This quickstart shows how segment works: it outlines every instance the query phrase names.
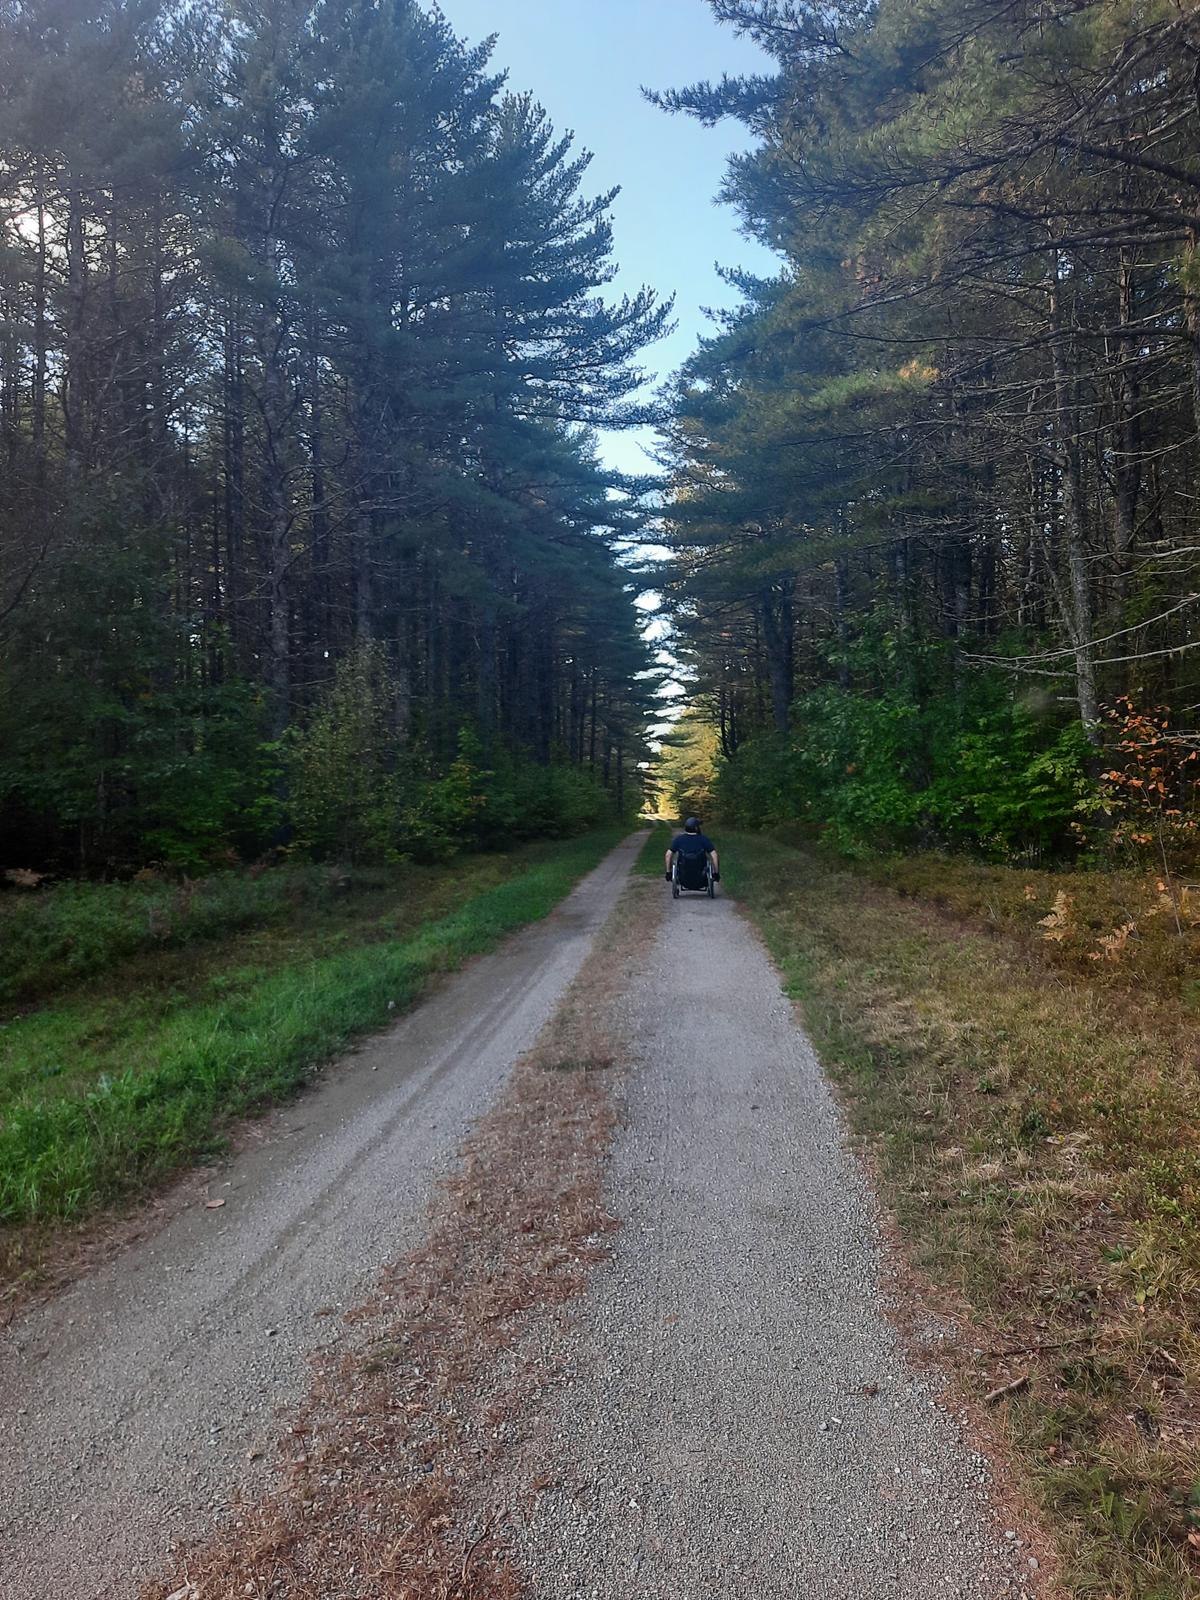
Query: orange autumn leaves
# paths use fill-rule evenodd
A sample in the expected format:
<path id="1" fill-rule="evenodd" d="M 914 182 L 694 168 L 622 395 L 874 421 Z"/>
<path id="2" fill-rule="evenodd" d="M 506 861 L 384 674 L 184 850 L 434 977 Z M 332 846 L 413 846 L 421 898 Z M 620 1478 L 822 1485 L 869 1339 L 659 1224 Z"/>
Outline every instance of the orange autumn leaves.
<path id="1" fill-rule="evenodd" d="M 1113 765 L 1101 775 L 1104 811 L 1113 819 L 1113 840 L 1140 846 L 1163 845 L 1166 835 L 1193 835 L 1197 827 L 1197 812 L 1200 807 L 1200 757 L 1194 737 L 1173 732 L 1166 708 L 1139 710 L 1129 696 L 1121 696 L 1106 713 L 1111 725 Z"/>

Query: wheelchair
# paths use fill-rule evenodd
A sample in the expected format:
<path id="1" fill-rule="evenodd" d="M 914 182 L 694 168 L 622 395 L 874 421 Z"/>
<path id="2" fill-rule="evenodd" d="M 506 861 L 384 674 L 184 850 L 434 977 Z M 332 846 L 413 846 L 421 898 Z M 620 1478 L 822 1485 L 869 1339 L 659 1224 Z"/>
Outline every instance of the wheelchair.
<path id="1" fill-rule="evenodd" d="M 691 855 L 676 853 L 672 869 L 672 897 L 678 900 L 683 892 L 706 894 L 709 899 L 715 898 L 715 883 L 711 862 L 707 853 Z"/>

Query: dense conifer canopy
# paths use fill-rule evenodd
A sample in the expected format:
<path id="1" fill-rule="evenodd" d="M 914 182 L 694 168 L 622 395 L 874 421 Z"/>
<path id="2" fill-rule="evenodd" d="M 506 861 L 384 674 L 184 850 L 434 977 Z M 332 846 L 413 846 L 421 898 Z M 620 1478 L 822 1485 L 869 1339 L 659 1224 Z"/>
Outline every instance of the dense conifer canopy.
<path id="1" fill-rule="evenodd" d="M 610 195 L 589 193 L 587 163 L 529 95 L 510 92 L 480 49 L 459 41 L 437 11 L 406 1 L 4 0 L 0 10 L 0 858 L 104 871 L 163 853 L 189 863 L 231 844 L 252 851 L 294 832 L 288 797 L 339 675 L 392 719 L 379 780 L 413 827 L 419 786 L 447 774 L 469 729 L 480 771 L 511 761 L 583 767 L 619 799 L 643 749 L 648 665 L 621 548 L 640 523 L 644 484 L 616 479 L 598 464 L 592 430 L 641 422 L 639 355 L 670 315 L 650 291 L 614 298 Z"/>

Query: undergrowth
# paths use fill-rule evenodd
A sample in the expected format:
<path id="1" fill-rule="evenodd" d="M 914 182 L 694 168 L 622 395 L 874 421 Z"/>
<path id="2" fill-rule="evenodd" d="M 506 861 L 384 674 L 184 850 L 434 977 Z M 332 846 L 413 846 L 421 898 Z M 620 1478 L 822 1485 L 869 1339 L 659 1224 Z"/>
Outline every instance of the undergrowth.
<path id="1" fill-rule="evenodd" d="M 981 863 L 962 856 L 925 855 L 868 857 L 855 868 L 876 883 L 995 932 L 1013 936 L 1046 967 L 1114 991 L 1153 992 L 1160 997 L 1200 1010 L 1200 888 L 1186 875 L 1169 874 L 1149 863 L 1138 870 L 1043 870 Z"/>
<path id="2" fill-rule="evenodd" d="M 1148 930 L 1132 955 L 1107 956 L 1100 941 L 1132 894 L 1134 884 L 1092 875 L 1031 874 L 917 858 L 849 870 L 763 837 L 740 836 L 722 859 L 732 886 L 758 921 L 846 1102 L 853 1124 L 872 1144 L 884 1187 L 913 1261 L 962 1313 L 964 1379 L 980 1393 L 1028 1378 L 1004 1405 L 1014 1452 L 1059 1539 L 1068 1591 L 1102 1600 L 1181 1600 L 1196 1593 L 1200 1539 L 1200 1103 L 1196 1081 L 1200 1027 L 1186 975 L 1188 938 L 1160 908 L 1139 923 Z"/>
<path id="3" fill-rule="evenodd" d="M 384 1025 L 422 992 L 431 979 L 494 945 L 511 930 L 544 916 L 620 837 L 624 829 L 610 829 L 522 853 L 497 880 L 480 882 L 472 862 L 425 877 L 427 896 L 405 895 L 399 882 L 389 917 L 324 952 L 315 941 L 271 966 L 216 964 L 181 995 L 150 988 L 112 997 L 97 992 L 14 1019 L 0 1031 L 0 1222 L 18 1224 L 75 1218 L 144 1189 L 185 1163 L 211 1151 L 228 1121 L 289 1094 L 354 1037 Z"/>
<path id="4" fill-rule="evenodd" d="M 327 917 L 332 908 L 394 901 L 407 876 L 403 869 L 301 865 L 214 873 L 196 880 L 173 880 L 161 874 L 145 873 L 126 883 L 71 882 L 31 892 L 14 891 L 0 896 L 0 943 L 5 959 L 0 975 L 0 1005 L 15 1005 L 68 989 L 88 979 L 113 972 L 136 957 L 192 948 L 246 929 L 266 928 L 313 916 Z M 425 869 L 407 869 L 422 881 Z"/>

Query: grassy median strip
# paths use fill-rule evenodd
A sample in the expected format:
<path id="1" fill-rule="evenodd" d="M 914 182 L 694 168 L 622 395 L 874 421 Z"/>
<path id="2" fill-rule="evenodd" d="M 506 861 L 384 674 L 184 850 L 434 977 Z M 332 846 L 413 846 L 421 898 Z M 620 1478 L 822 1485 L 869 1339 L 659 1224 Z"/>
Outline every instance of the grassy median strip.
<path id="1" fill-rule="evenodd" d="M 1196 1593 L 1200 1539 L 1200 1021 L 1179 973 L 1156 987 L 1081 945 L 1073 966 L 1055 938 L 1055 882 L 962 863 L 953 868 L 954 893 L 935 906 L 936 866 L 847 870 L 769 839 L 724 840 L 726 877 L 759 923 L 861 1134 L 873 1144 L 885 1190 L 915 1265 L 946 1293 L 946 1305 L 962 1317 L 957 1352 L 963 1380 L 1004 1414 L 1015 1455 L 1060 1541 L 1065 1584 L 1071 1594 L 1123 1600 L 1177 1600 Z M 1129 887 L 1092 885 L 1094 894 L 1127 901 Z M 1080 938 L 1094 946 L 1103 932 L 1104 914 Z"/>
<path id="2" fill-rule="evenodd" d="M 165 999 L 155 991 L 97 994 L 13 1019 L 0 1032 L 0 1223 L 17 1224 L 76 1218 L 137 1192 L 214 1148 L 225 1123 L 294 1092 L 319 1066 L 357 1036 L 381 1027 L 418 997 L 431 980 L 494 946 L 510 931 L 547 915 L 577 881 L 621 838 L 616 828 L 518 854 L 508 878 L 477 888 L 470 859 L 425 882 L 437 914 L 430 920 L 419 896 L 393 907 L 392 937 L 372 924 L 365 941 L 320 954 L 312 950 L 265 968 L 207 966 L 201 990 Z"/>
<path id="3" fill-rule="evenodd" d="M 664 824 L 656 824 L 649 833 L 635 865 L 635 874 L 640 876 L 663 877 L 665 854 L 673 837 L 678 830 Z"/>

